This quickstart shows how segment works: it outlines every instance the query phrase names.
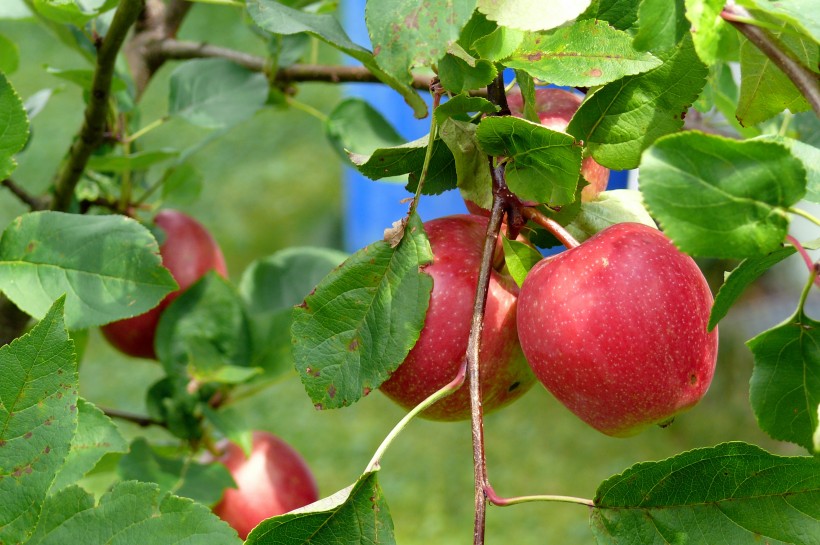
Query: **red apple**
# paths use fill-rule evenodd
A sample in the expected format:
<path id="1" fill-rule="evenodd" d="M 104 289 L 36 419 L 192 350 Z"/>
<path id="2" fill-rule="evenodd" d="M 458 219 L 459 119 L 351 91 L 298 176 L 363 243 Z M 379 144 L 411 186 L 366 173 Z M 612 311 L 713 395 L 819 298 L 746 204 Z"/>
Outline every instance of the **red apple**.
<path id="1" fill-rule="evenodd" d="M 553 88 L 538 88 L 535 94 L 536 108 L 541 124 L 552 130 L 564 132 L 572 117 L 581 105 L 583 98 L 577 94 L 569 91 Z M 582 160 L 581 174 L 589 184 L 583 188 L 581 196 L 582 203 L 594 200 L 598 194 L 606 189 L 609 178 L 609 170 L 599 164 L 591 157 L 587 157 Z M 507 95 L 508 105 L 513 116 L 523 117 L 523 98 L 520 90 L 514 90 Z"/>
<path id="2" fill-rule="evenodd" d="M 608 435 L 622 437 L 633 435 L 650 425 L 667 423 L 677 414 L 695 405 L 707 391 L 713 376 L 717 353 L 718 331 L 706 332 L 713 299 L 709 287 L 695 262 L 677 249 L 665 235 L 650 227 L 635 223 L 620 223 L 603 230 L 577 247 L 538 263 L 529 273 L 520 292 L 517 322 L 522 348 L 536 376 L 565 406 L 590 425 Z"/>
<path id="3" fill-rule="evenodd" d="M 238 488 L 227 488 L 222 499 L 213 509 L 214 513 L 231 525 L 244 541 L 253 528 L 265 519 L 286 513 L 319 500 L 317 484 L 305 461 L 294 449 L 281 439 L 269 433 L 258 431 L 253 434 L 252 453 L 247 458 L 241 448 L 233 443 L 223 442 L 224 454 L 217 460 L 226 466 Z"/>
<path id="4" fill-rule="evenodd" d="M 405 408 L 412 408 L 453 379 L 465 359 L 483 245 L 488 218 L 472 215 L 454 215 L 425 222 L 424 227 L 431 244 L 435 260 L 423 270 L 432 277 L 434 283 L 424 326 L 417 342 L 404 361 L 380 389 L 389 397 Z M 525 393 L 534 383 L 535 379 L 527 365 L 518 342 L 515 317 L 518 288 L 510 276 L 492 270 L 486 307 L 480 352 L 480 375 L 484 411 L 489 412 L 513 401 Z M 470 418 L 469 388 L 465 383 L 459 390 L 426 410 L 422 415 L 434 420 L 461 420 Z"/>
<path id="5" fill-rule="evenodd" d="M 104 336 L 115 348 L 130 356 L 156 359 L 154 344 L 155 331 L 161 315 L 164 310 L 176 297 L 210 270 L 214 270 L 223 276 L 227 276 L 226 264 L 221 250 L 212 236 L 198 221 L 181 212 L 167 209 L 159 212 L 155 218 L 155 224 L 165 232 L 165 239 L 160 248 L 163 265 L 169 270 L 179 286 L 178 290 L 167 295 L 157 306 L 145 313 L 134 317 L 110 323 L 100 328 Z"/>

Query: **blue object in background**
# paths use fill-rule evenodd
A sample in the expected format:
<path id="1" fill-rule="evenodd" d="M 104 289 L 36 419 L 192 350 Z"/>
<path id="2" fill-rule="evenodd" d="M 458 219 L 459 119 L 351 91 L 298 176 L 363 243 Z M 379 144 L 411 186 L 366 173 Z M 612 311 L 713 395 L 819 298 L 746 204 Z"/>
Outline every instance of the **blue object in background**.
<path id="1" fill-rule="evenodd" d="M 346 251 L 353 252 L 375 241 L 382 239 L 384 230 L 406 215 L 409 204 L 401 201 L 412 196 L 401 183 L 373 181 L 363 176 L 354 167 L 345 167 L 344 209 L 345 225 L 344 242 Z M 414 117 L 411 109 L 397 92 L 385 85 L 369 83 L 354 83 L 345 85 L 345 94 L 367 101 L 386 118 L 407 142 L 421 137 L 429 132 L 430 124 L 429 116 L 421 121 Z M 422 197 L 417 210 L 423 221 L 447 215 L 468 212 L 459 192 L 455 190 L 431 197 Z M 344 28 L 355 43 L 370 48 L 370 42 L 364 18 L 365 0 L 351 0 L 343 3 Z M 609 189 L 625 188 L 627 184 L 627 171 L 614 171 L 610 173 Z M 431 107 L 430 94 L 422 93 L 430 109 Z M 512 73 L 508 70 L 504 79 L 511 79 Z"/>

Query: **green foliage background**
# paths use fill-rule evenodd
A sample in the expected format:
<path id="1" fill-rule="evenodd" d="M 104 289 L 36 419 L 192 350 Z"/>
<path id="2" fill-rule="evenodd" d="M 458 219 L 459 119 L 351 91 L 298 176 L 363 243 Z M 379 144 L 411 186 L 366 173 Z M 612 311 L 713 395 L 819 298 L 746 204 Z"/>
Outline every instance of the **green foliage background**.
<path id="1" fill-rule="evenodd" d="M 653 429 L 632 439 L 613 439 L 594 432 L 557 403 L 543 388 L 536 388 L 518 403 L 486 418 L 489 475 L 498 493 L 506 496 L 547 493 L 592 497 L 599 482 L 638 461 L 661 459 L 698 446 L 708 446 L 730 439 L 745 440 L 781 454 L 803 454 L 798 447 L 773 442 L 756 425 L 747 397 L 752 355 L 742 344 L 750 332 L 738 330 L 738 308 L 721 325 L 721 356 L 714 384 L 703 402 L 667 429 Z M 179 207 L 193 214 L 211 229 L 225 251 L 234 282 L 250 261 L 294 244 L 338 247 L 341 243 L 341 163 L 324 137 L 320 121 L 299 111 L 267 108 L 223 137 L 199 150 L 193 160 L 205 177 L 201 200 Z M 385 456 L 380 480 L 394 519 L 397 541 L 403 545 L 466 542 L 472 531 L 472 465 L 469 423 L 446 424 L 421 421 L 413 423 Z M 303 454 L 315 472 L 323 496 L 354 483 L 384 435 L 405 412 L 377 393 L 345 410 L 316 412 L 294 372 L 263 394 L 238 403 L 235 407 L 255 427 L 276 432 Z M 84 61 L 35 24 L 1 22 L 0 33 L 20 45 L 21 65 L 10 79 L 24 99 L 44 87 L 59 88 L 42 115 L 33 119 L 33 141 L 21 156 L 16 178 L 34 181 L 32 193 L 44 190 L 82 120 L 80 90 L 46 74 L 43 64 L 59 68 L 86 68 Z M 149 385 L 163 374 L 157 363 L 125 358 L 106 345 L 94 329 L 81 368 L 81 395 L 98 405 L 145 413 L 144 393 L 133 384 Z M 535 503 L 508 508 L 490 508 L 487 543 L 591 543 L 586 508 L 573 505 Z M 214 43 L 262 53 L 262 43 L 249 36 L 236 11 L 227 7 L 196 5 L 179 37 L 208 35 Z M 205 133 L 177 119 L 145 137 L 147 148 L 194 143 Z M 302 85 L 298 99 L 322 111 L 331 111 L 342 95 L 336 86 Z M 143 101 L 144 112 L 165 112 L 167 78 L 174 66 L 171 62 L 158 73 Z M 109 483 L 118 456 L 109 456 L 85 482 L 101 494 Z M 25 210 L 15 199 L 0 198 L 0 221 L 5 225 Z M 130 439 L 139 435 L 172 442 L 162 431 L 123 425 Z M 712 262 L 715 277 L 718 281 L 725 264 Z M 331 54 L 318 42 L 315 50 L 320 57 Z M 772 274 L 785 274 L 780 266 Z"/>

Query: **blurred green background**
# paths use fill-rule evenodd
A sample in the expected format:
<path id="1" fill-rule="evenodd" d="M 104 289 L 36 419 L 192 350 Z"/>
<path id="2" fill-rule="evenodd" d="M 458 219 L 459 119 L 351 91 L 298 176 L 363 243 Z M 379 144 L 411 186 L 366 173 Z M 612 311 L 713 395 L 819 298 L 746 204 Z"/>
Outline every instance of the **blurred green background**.
<path id="1" fill-rule="evenodd" d="M 747 399 L 752 360 L 742 342 L 787 316 L 795 307 L 803 276 L 792 281 L 792 265 L 780 265 L 722 323 L 720 361 L 713 386 L 703 402 L 666 429 L 652 429 L 633 439 L 612 439 L 593 431 L 564 409 L 542 387 L 536 387 L 518 403 L 485 419 L 490 479 L 499 495 L 560 494 L 592 498 L 599 482 L 639 461 L 660 459 L 693 448 L 731 440 L 746 440 L 778 453 L 800 454 L 796 448 L 769 440 L 757 427 Z M 215 235 L 225 252 L 234 282 L 251 261 L 293 245 L 341 247 L 343 165 L 323 135 L 321 121 L 301 111 L 270 107 L 196 151 L 192 161 L 205 176 L 200 200 L 180 206 L 203 222 Z M 470 424 L 447 424 L 417 421 L 396 441 L 384 459 L 380 478 L 393 517 L 398 542 L 403 545 L 470 542 L 473 504 Z M 341 411 L 316 412 L 294 373 L 262 392 L 235 405 L 253 427 L 270 430 L 294 445 L 312 466 L 324 496 L 354 482 L 385 435 L 404 413 L 379 393 Z M 48 74 L 44 67 L 87 68 L 86 61 L 33 22 L 1 21 L 0 34 L 19 44 L 21 64 L 9 78 L 24 100 L 45 87 L 56 91 L 43 112 L 32 123 L 33 137 L 12 178 L 34 194 L 47 188 L 83 117 L 81 90 Z M 488 510 L 487 543 L 580 545 L 594 542 L 587 526 L 588 509 L 575 505 L 537 503 Z M 145 414 L 144 389 L 161 375 L 158 364 L 126 358 L 111 350 L 93 330 L 81 370 L 81 394 L 96 404 Z M 264 46 L 242 23 L 240 11 L 229 7 L 197 4 L 179 34 L 184 39 L 196 39 L 264 54 Z M 144 146 L 184 148 L 201 140 L 209 133 L 175 120 L 145 137 Z M 144 125 L 167 112 L 167 78 L 174 66 L 170 62 L 157 74 L 142 102 Z M 321 84 L 302 84 L 297 99 L 327 114 L 342 96 L 340 88 Z M 25 210 L 8 192 L 0 193 L 0 220 L 4 226 Z M 172 440 L 160 431 L 122 425 L 129 436 L 146 435 L 161 442 Z M 721 279 L 726 262 L 704 263 L 714 287 Z M 333 53 L 317 47 L 319 58 L 329 59 Z"/>

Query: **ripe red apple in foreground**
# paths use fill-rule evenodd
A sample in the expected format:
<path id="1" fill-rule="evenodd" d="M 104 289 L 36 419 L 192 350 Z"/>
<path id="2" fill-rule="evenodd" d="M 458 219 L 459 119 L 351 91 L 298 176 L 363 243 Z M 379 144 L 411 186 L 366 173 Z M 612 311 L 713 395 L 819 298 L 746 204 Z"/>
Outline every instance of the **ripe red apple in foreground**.
<path id="1" fill-rule="evenodd" d="M 713 300 L 709 287 L 694 261 L 679 251 L 665 235 L 650 227 L 634 223 L 620 223 L 603 230 L 577 247 L 538 263 L 529 273 L 519 294 L 518 327 L 522 348 L 536 376 L 565 406 L 590 425 L 608 435 L 622 437 L 633 435 L 650 425 L 666 423 L 679 413 L 695 405 L 707 391 L 713 376 L 717 353 L 717 329 L 707 333 L 707 324 Z"/>
<path id="2" fill-rule="evenodd" d="M 226 264 L 221 250 L 212 236 L 199 222 L 182 212 L 168 209 L 159 212 L 155 218 L 155 224 L 165 232 L 165 239 L 159 249 L 163 264 L 170 272 L 179 286 L 178 290 L 167 295 L 157 306 L 145 313 L 134 317 L 110 323 L 101 328 L 103 335 L 111 344 L 122 352 L 131 356 L 155 359 L 154 340 L 155 332 L 162 312 L 176 297 L 210 270 L 214 270 L 223 276 L 227 276 Z"/>
<path id="3" fill-rule="evenodd" d="M 227 488 L 222 499 L 213 509 L 214 513 L 231 525 L 244 541 L 253 528 L 265 519 L 286 513 L 314 502 L 318 500 L 318 490 L 314 477 L 304 460 L 294 449 L 281 439 L 269 433 L 257 431 L 253 435 L 252 453 L 247 459 L 240 446 L 227 442 L 223 443 L 224 453 L 219 460 L 230 472 L 238 488 Z"/>
<path id="4" fill-rule="evenodd" d="M 569 91 L 553 88 L 538 88 L 535 93 L 536 111 L 542 125 L 552 130 L 564 132 L 574 114 L 581 105 L 583 98 L 577 94 Z M 598 194 L 606 189 L 610 174 L 609 170 L 598 163 L 591 157 L 585 157 L 582 162 L 581 172 L 584 178 L 590 184 L 583 188 L 581 196 L 582 203 L 594 200 Z M 523 118 L 523 98 L 520 90 L 513 90 L 507 96 L 507 101 L 512 115 Z"/>
<path id="5" fill-rule="evenodd" d="M 465 359 L 483 246 L 488 220 L 484 217 L 472 215 L 454 215 L 425 222 L 424 227 L 432 247 L 434 261 L 423 270 L 432 277 L 434 282 L 427 315 L 419 339 L 402 364 L 379 389 L 404 408 L 410 409 L 454 379 L 462 363 Z M 515 317 L 518 288 L 512 278 L 492 270 L 491 275 L 480 348 L 480 375 L 484 411 L 489 412 L 513 401 L 530 389 L 535 380 L 523 356 L 518 340 Z M 436 420 L 461 420 L 470 418 L 469 388 L 466 384 L 428 409 L 421 415 Z"/>

